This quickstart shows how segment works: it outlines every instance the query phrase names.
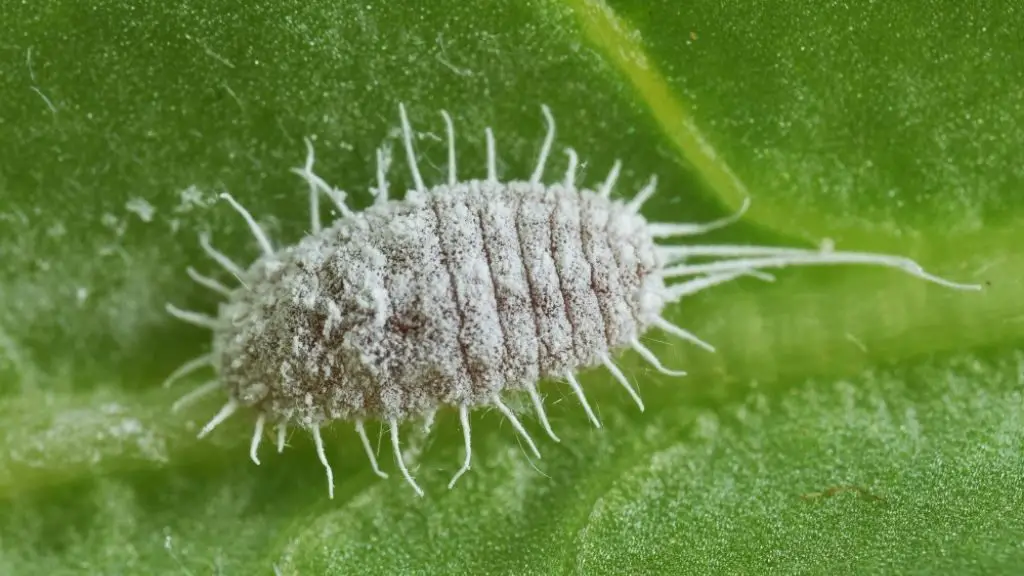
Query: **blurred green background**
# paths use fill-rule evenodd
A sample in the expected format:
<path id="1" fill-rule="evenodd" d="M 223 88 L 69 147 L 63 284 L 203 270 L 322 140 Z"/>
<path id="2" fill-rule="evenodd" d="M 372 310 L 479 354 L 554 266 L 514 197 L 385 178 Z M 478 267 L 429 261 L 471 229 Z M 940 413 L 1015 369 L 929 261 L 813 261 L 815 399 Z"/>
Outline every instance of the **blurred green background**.
<path id="1" fill-rule="evenodd" d="M 579 0 L 520 2 L 107 2 L 0 0 L 0 489 L 0 574 L 397 574 L 1017 573 L 1024 560 L 1022 409 L 1024 318 L 1024 68 L 1021 6 L 1012 3 L 913 1 L 896 3 Z M 812 245 L 828 237 L 840 248 L 906 254 L 944 277 L 986 284 L 983 293 L 953 292 L 892 271 L 861 268 L 783 270 L 774 285 L 745 280 L 687 300 L 670 311 L 671 318 L 719 347 L 713 355 L 652 333 L 646 341 L 669 365 L 689 370 L 686 379 L 662 378 L 629 352 L 620 361 L 649 405 L 642 415 L 603 370 L 580 376 L 606 427 L 594 431 L 565 384 L 542 386 L 561 445 L 546 440 L 532 416 L 526 422 L 545 457 L 533 460 L 494 411 L 474 414 L 474 468 L 451 493 L 444 486 L 461 461 L 461 434 L 452 413 L 440 414 L 434 433 L 418 439 L 411 460 L 428 497 L 418 500 L 400 478 L 376 479 L 349 424 L 336 425 L 325 438 L 339 486 L 330 502 L 308 435 L 295 433 L 283 455 L 265 454 L 261 468 L 247 460 L 251 417 L 238 416 L 201 442 L 193 434 L 223 400 L 216 396 L 174 415 L 168 405 L 198 378 L 166 391 L 158 383 L 180 363 L 208 349 L 210 335 L 166 316 L 165 301 L 212 313 L 216 300 L 184 275 L 187 264 L 212 273 L 195 237 L 204 230 L 237 261 L 248 262 L 258 250 L 243 222 L 215 194 L 230 190 L 280 242 L 296 241 L 308 228 L 305 186 L 289 169 L 303 164 L 305 135 L 317 142 L 317 171 L 361 208 L 370 202 L 375 148 L 398 143 L 398 102 L 410 109 L 425 179 L 440 183 L 446 162 L 441 108 L 455 117 L 462 177 L 484 176 L 484 127 L 495 129 L 503 179 L 527 178 L 545 131 L 539 104 L 551 105 L 558 123 L 558 146 L 574 146 L 584 162 L 578 181 L 594 186 L 617 158 L 625 162 L 618 193 L 626 196 L 657 173 L 660 192 L 644 209 L 659 220 L 698 221 L 721 216 L 750 195 L 754 203 L 744 223 L 699 240 Z M 411 185 L 402 159 L 391 170 L 395 189 Z M 564 171 L 566 158 L 555 154 L 548 175 Z"/>

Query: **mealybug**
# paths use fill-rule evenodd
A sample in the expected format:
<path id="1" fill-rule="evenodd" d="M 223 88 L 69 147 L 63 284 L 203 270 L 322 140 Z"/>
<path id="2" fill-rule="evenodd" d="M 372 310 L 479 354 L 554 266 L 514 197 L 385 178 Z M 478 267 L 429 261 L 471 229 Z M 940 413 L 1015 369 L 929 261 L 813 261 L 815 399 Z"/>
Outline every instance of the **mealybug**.
<path id="1" fill-rule="evenodd" d="M 486 179 L 460 181 L 457 177 L 454 128 L 449 114 L 442 112 L 448 143 L 448 180 L 428 188 L 418 170 L 411 128 L 403 105 L 399 106 L 404 145 L 415 188 L 398 201 L 388 198 L 388 154 L 378 148 L 376 202 L 361 213 L 347 208 L 345 196 L 313 173 L 314 151 L 308 139 L 305 167 L 293 169 L 308 182 L 312 232 L 297 244 L 276 248 L 248 211 L 226 193 L 221 196 L 245 219 L 263 252 L 248 269 L 238 265 L 200 236 L 203 251 L 239 281 L 234 289 L 188 268 L 190 278 L 225 297 L 216 318 L 167 305 L 170 315 L 213 331 L 212 352 L 185 363 L 168 378 L 165 385 L 201 368 L 212 367 L 218 376 L 175 402 L 175 409 L 222 387 L 230 398 L 198 434 L 201 439 L 241 407 L 255 408 L 256 420 L 250 446 L 251 459 L 256 463 L 265 427 L 274 425 L 279 452 L 289 426 L 310 430 L 333 497 L 333 476 L 319 429 L 336 419 L 352 422 L 376 474 L 384 478 L 364 429 L 366 420 L 387 422 L 398 469 L 417 494 L 423 494 L 402 459 L 399 425 L 412 417 L 431 417 L 439 407 L 456 407 L 464 436 L 465 458 L 448 487 L 471 467 L 470 411 L 483 405 L 498 409 L 537 457 L 540 452 L 514 412 L 502 400 L 506 392 L 527 392 L 546 434 L 557 442 L 536 386 L 543 379 L 565 379 L 593 424 L 601 426 L 574 374 L 585 367 L 605 366 L 642 410 L 642 400 L 613 360 L 617 353 L 630 347 L 663 374 L 684 375 L 663 365 L 639 338 L 652 327 L 712 351 L 714 347 L 661 316 L 664 307 L 689 295 L 746 275 L 771 281 L 763 269 L 800 265 L 869 264 L 891 267 L 951 288 L 978 289 L 932 276 L 910 259 L 868 253 L 736 245 L 665 245 L 657 240 L 698 235 L 739 220 L 747 205 L 733 216 L 707 223 L 648 222 L 639 211 L 655 191 L 655 177 L 628 201 L 610 197 L 622 164 L 617 161 L 596 191 L 576 186 L 577 153 L 567 148 L 569 167 L 560 183 L 541 182 L 554 139 L 555 123 L 548 107 L 541 106 L 548 127 L 534 172 L 526 182 L 498 180 L 494 136 L 488 127 Z M 323 229 L 318 204 L 322 192 L 332 199 L 341 217 Z"/>

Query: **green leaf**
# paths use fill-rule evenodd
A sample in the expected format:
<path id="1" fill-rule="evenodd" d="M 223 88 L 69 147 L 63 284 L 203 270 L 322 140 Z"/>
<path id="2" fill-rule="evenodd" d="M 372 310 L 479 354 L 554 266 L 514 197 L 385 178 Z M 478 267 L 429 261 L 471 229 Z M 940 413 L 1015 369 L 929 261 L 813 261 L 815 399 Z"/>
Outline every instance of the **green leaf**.
<path id="1" fill-rule="evenodd" d="M 60 1 L 4 5 L 0 68 L 0 574 L 117 573 L 581 573 L 1013 573 L 1024 559 L 1022 430 L 1024 243 L 1024 102 L 1019 7 L 1010 4 L 909 2 L 840 4 L 574 0 L 522 3 L 360 2 L 79 3 Z M 374 477 L 350 424 L 332 426 L 325 439 L 337 480 L 336 498 L 328 501 L 323 473 L 307 434 L 294 433 L 284 454 L 266 453 L 259 468 L 247 460 L 252 418 L 238 415 L 201 442 L 194 434 L 224 400 L 215 397 L 172 415 L 168 406 L 199 378 L 165 391 L 159 384 L 180 363 L 209 349 L 209 335 L 166 316 L 164 302 L 212 312 L 216 300 L 184 275 L 185 266 L 211 269 L 195 238 L 209 230 L 219 248 L 241 263 L 258 254 L 244 221 L 215 198 L 225 189 L 241 200 L 279 242 L 295 242 L 309 229 L 305 185 L 288 170 L 304 163 L 303 136 L 315 139 L 318 175 L 348 191 L 353 208 L 368 206 L 375 181 L 374 151 L 383 141 L 397 147 L 398 102 L 410 109 L 425 179 L 440 183 L 445 171 L 443 108 L 455 118 L 462 177 L 484 177 L 484 128 L 494 128 L 503 178 L 528 177 L 545 130 L 539 104 L 550 104 L 558 123 L 558 146 L 573 146 L 585 161 L 577 180 L 595 187 L 618 157 L 625 163 L 617 194 L 628 195 L 657 173 L 660 192 L 643 209 L 652 220 L 704 221 L 753 199 L 744 223 L 699 240 L 790 245 L 833 239 L 839 248 L 905 254 L 947 278 L 986 284 L 983 292 L 955 292 L 885 269 L 783 270 L 772 285 L 751 279 L 709 291 L 671 308 L 669 317 L 719 347 L 715 355 L 652 335 L 647 340 L 666 364 L 688 370 L 687 379 L 662 378 L 629 352 L 619 359 L 649 407 L 641 414 L 604 370 L 579 376 L 605 426 L 595 431 L 564 383 L 544 383 L 549 414 L 562 443 L 554 444 L 527 418 L 544 458 L 532 459 L 494 410 L 473 415 L 474 466 L 451 492 L 444 486 L 463 458 L 461 432 L 452 413 L 440 414 L 432 432 L 409 438 L 409 459 L 428 496 L 419 500 L 394 472 L 387 481 Z M 411 185 L 404 162 L 397 160 L 390 174 L 395 190 Z M 566 169 L 566 156 L 557 153 L 548 169 L 549 181 Z"/>

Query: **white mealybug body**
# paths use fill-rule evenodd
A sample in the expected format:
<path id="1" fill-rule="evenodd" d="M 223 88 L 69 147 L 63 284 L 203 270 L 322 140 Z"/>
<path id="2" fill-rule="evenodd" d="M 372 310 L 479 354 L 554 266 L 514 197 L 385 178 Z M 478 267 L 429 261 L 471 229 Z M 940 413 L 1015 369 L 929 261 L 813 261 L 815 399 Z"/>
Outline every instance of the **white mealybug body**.
<path id="1" fill-rule="evenodd" d="M 199 238 L 205 251 L 240 282 L 232 289 L 189 268 L 192 279 L 226 297 L 216 318 L 167 306 L 173 316 L 213 330 L 213 352 L 185 363 L 166 380 L 167 385 L 201 368 L 212 367 L 218 376 L 175 402 L 175 410 L 221 387 L 227 390 L 229 399 L 198 435 L 205 436 L 242 406 L 257 411 L 250 452 L 254 463 L 267 425 L 275 426 L 278 450 L 282 450 L 289 426 L 310 430 L 333 496 L 333 476 L 319 429 L 337 419 L 352 422 L 375 472 L 383 477 L 363 425 L 370 419 L 388 423 L 397 466 L 417 494 L 423 494 L 404 463 L 400 447 L 399 424 L 449 406 L 458 410 L 467 456 L 448 487 L 470 468 L 470 410 L 495 406 L 538 457 L 539 450 L 515 414 L 501 399 L 508 392 L 527 392 L 546 433 L 557 442 L 536 386 L 543 378 L 567 380 L 594 426 L 601 426 L 574 374 L 588 367 L 605 366 L 642 409 L 642 400 L 612 359 L 619 352 L 630 347 L 663 374 L 685 374 L 665 367 L 639 339 L 652 327 L 713 351 L 713 347 L 662 317 L 663 308 L 688 295 L 746 275 L 772 280 L 762 269 L 804 264 L 860 263 L 890 266 L 953 288 L 977 289 L 933 277 L 908 259 L 877 254 L 733 245 L 662 246 L 657 239 L 701 234 L 736 221 L 743 213 L 705 224 L 649 223 L 639 212 L 643 204 L 655 191 L 655 178 L 628 201 L 610 197 L 621 167 L 617 161 L 597 191 L 576 187 L 577 154 L 568 148 L 569 167 L 562 181 L 548 185 L 541 181 L 554 138 L 554 120 L 546 106 L 542 108 L 549 127 L 536 168 L 529 181 L 498 181 L 493 133 L 487 129 L 487 179 L 458 181 L 453 126 L 449 115 L 443 112 L 449 142 L 448 182 L 428 189 L 418 171 L 411 130 L 404 108 L 400 107 L 405 147 L 415 186 L 400 200 L 388 199 L 387 154 L 378 149 L 376 203 L 362 212 L 353 212 L 344 203 L 344 193 L 329 186 L 313 173 L 313 149 L 309 141 L 306 166 L 294 170 L 309 182 L 312 232 L 297 244 L 276 249 L 250 214 L 229 195 L 222 195 L 246 220 L 264 253 L 246 269 L 214 249 L 205 235 Z M 320 227 L 319 193 L 329 195 L 342 215 L 327 228 Z"/>

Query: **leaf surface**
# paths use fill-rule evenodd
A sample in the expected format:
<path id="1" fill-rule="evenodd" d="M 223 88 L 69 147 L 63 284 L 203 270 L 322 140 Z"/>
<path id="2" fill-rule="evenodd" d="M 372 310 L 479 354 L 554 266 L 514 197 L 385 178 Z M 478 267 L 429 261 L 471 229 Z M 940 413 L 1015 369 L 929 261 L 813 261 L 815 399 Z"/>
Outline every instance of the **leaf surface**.
<path id="1" fill-rule="evenodd" d="M 1018 57 L 1021 8 L 1007 4 L 857 4 L 569 0 L 519 3 L 271 2 L 170 3 L 57 1 L 3 6 L 0 58 L 0 573 L 370 573 L 663 574 L 700 573 L 1010 573 L 1023 561 L 1021 504 L 1024 295 L 1024 163 L 1024 67 Z M 209 349 L 209 335 L 166 316 L 164 302 L 213 312 L 216 299 L 185 276 L 186 265 L 213 273 L 195 238 L 204 230 L 238 263 L 259 253 L 243 221 L 215 196 L 228 190 L 251 210 L 279 243 L 296 242 L 309 228 L 305 185 L 288 171 L 305 160 L 304 136 L 315 141 L 318 173 L 364 208 L 375 183 L 374 150 L 387 142 L 396 154 L 390 177 L 396 190 L 412 184 L 400 152 L 397 103 L 409 108 L 425 179 L 440 184 L 445 173 L 443 108 L 456 120 L 460 176 L 484 177 L 484 128 L 494 128 L 503 179 L 524 179 L 532 171 L 544 132 L 540 103 L 552 106 L 559 136 L 546 179 L 561 179 L 570 145 L 584 160 L 577 181 L 596 187 L 617 158 L 625 165 L 616 195 L 629 196 L 657 173 L 660 191 L 643 209 L 653 221 L 711 220 L 753 198 L 744 222 L 700 241 L 809 245 L 831 238 L 839 248 L 905 254 L 946 278 L 986 284 L 983 293 L 947 290 L 887 269 L 849 268 L 783 270 L 771 285 L 750 278 L 686 300 L 667 315 L 718 347 L 714 355 L 653 333 L 646 340 L 666 364 L 688 370 L 686 379 L 663 378 L 630 352 L 618 358 L 649 406 L 641 414 L 605 371 L 585 371 L 580 378 L 605 427 L 594 431 L 565 384 L 544 383 L 548 412 L 563 443 L 551 443 L 531 417 L 526 421 L 544 456 L 533 460 L 495 410 L 473 414 L 474 467 L 451 492 L 444 486 L 463 458 L 461 433 L 453 413 L 441 413 L 432 433 L 410 438 L 410 460 L 428 495 L 418 500 L 395 472 L 387 481 L 374 477 L 350 424 L 335 424 L 325 438 L 337 481 L 336 498 L 328 501 L 321 468 L 308 435 L 294 432 L 281 456 L 267 451 L 259 468 L 247 460 L 252 417 L 235 417 L 202 442 L 194 434 L 224 400 L 216 396 L 175 415 L 168 408 L 198 377 L 165 391 L 159 383 L 182 362 Z"/>

